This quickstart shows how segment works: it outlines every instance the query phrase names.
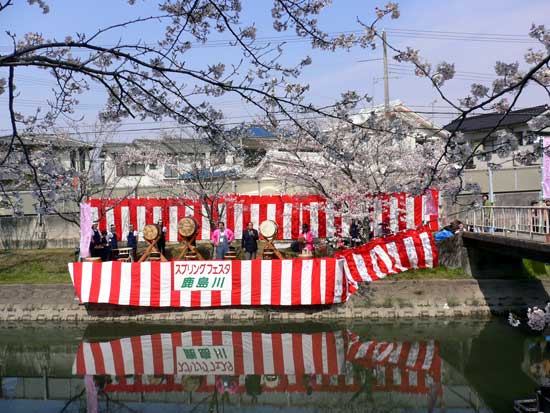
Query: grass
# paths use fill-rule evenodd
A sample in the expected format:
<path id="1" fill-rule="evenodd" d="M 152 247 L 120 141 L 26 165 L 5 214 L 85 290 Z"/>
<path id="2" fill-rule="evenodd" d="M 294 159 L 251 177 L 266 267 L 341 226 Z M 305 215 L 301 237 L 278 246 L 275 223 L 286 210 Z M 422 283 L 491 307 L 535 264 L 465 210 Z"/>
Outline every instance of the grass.
<path id="1" fill-rule="evenodd" d="M 26 283 L 30 284 L 53 283 L 70 283 L 67 263 L 74 261 L 74 251 L 70 249 L 45 249 L 41 250 L 18 250 L 0 251 L 0 284 Z M 401 280 L 447 279 L 472 279 L 460 269 L 451 269 L 444 267 L 437 267 L 432 269 L 413 270 L 390 276 L 385 279 L 390 281 Z M 525 273 L 517 278 L 550 278 L 550 266 L 543 263 L 528 260 L 524 260 Z M 175 257 L 180 247 L 168 246 L 167 257 Z M 200 245 L 199 247 L 205 255 L 209 255 L 205 246 Z M 290 258 L 290 254 L 284 250 L 285 255 Z"/>
<path id="2" fill-rule="evenodd" d="M 460 268 L 456 269 L 452 269 L 445 267 L 440 266 L 435 268 L 425 269 L 420 269 L 407 271 L 402 273 L 389 276 L 384 279 L 387 280 L 393 281 L 397 280 L 406 280 L 437 279 L 471 279 L 472 277 L 468 275 Z"/>
<path id="3" fill-rule="evenodd" d="M 531 277 L 542 278 L 550 278 L 550 265 L 541 262 L 525 259 L 523 259 L 523 266 L 527 276 Z"/>
<path id="4" fill-rule="evenodd" d="M 74 261 L 74 250 L 70 249 L 43 249 L 41 250 L 16 250 L 0 251 L 0 284 L 26 283 L 31 284 L 58 283 L 71 283 L 67 265 L 70 262 Z"/>

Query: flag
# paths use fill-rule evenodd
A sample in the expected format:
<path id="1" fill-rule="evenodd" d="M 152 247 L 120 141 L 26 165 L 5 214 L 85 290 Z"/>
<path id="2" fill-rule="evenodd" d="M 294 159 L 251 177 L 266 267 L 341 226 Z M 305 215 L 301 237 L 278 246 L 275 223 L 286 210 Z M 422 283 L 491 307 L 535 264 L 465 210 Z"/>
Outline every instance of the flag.
<path id="1" fill-rule="evenodd" d="M 545 137 L 543 141 L 543 164 L 542 179 L 543 199 L 550 199 L 550 137 Z"/>
<path id="2" fill-rule="evenodd" d="M 92 231 L 91 227 L 92 223 L 92 212 L 91 205 L 87 203 L 81 203 L 80 206 L 80 254 L 81 258 L 85 258 L 89 257 L 90 253 L 90 244 L 92 235 Z"/>

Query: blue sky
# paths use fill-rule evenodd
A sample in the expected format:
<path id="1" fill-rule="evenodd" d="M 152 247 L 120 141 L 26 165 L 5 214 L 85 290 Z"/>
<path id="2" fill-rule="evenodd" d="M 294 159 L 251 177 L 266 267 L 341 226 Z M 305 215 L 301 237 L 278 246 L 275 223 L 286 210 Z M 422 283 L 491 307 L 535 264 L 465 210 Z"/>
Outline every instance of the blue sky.
<path id="1" fill-rule="evenodd" d="M 527 48 L 536 45 L 517 41 L 512 42 L 494 41 L 471 41 L 478 37 L 472 34 L 525 36 L 532 23 L 549 24 L 550 4 L 549 0 L 532 0 L 520 2 L 516 0 L 453 0 L 445 1 L 423 0 L 400 1 L 401 18 L 384 24 L 389 34 L 389 41 L 400 47 L 409 46 L 420 49 L 423 56 L 434 63 L 444 60 L 454 62 L 462 78 L 451 81 L 446 89 L 448 95 L 454 98 L 465 96 L 471 83 L 475 81 L 488 82 L 495 60 L 512 61 L 520 60 Z M 138 0 L 132 8 L 123 0 L 49 0 L 51 12 L 44 16 L 37 7 L 29 7 L 22 0 L 0 15 L 0 27 L 13 32 L 20 36 L 29 31 L 41 32 L 46 38 L 63 38 L 78 32 L 91 33 L 99 28 L 134 17 L 154 14 L 157 2 Z M 329 104 L 344 91 L 352 89 L 373 95 L 375 104 L 383 102 L 382 61 L 359 62 L 363 60 L 381 58 L 381 52 L 357 48 L 349 51 L 327 52 L 312 51 L 307 43 L 298 42 L 287 45 L 283 62 L 297 63 L 308 53 L 313 59 L 313 64 L 304 71 L 302 80 L 311 84 L 310 98 L 317 104 Z M 424 115 L 442 123 L 449 119 L 444 103 L 426 81 L 410 75 L 405 68 L 391 67 L 390 99 L 399 99 L 416 110 L 440 113 Z M 374 8 L 383 2 L 364 0 L 334 0 L 334 4 L 320 16 L 321 27 L 330 32 L 358 30 L 357 17 L 367 22 L 372 19 Z M 51 81 L 45 72 L 21 68 L 17 73 L 20 96 L 18 100 L 20 111 L 27 112 L 44 103 L 50 95 Z M 258 37 L 282 36 L 271 28 L 270 0 L 244 0 L 243 21 L 256 23 Z M 155 22 L 138 27 L 120 30 L 114 35 L 106 36 L 98 43 L 111 44 L 121 38 L 126 41 L 142 40 L 152 42 L 162 37 L 162 23 Z M 198 67 L 219 62 L 234 62 L 236 58 L 235 49 L 228 47 L 202 47 L 192 50 L 188 57 L 189 64 Z M 82 104 L 77 116 L 84 116 L 83 124 L 93 123 L 105 98 L 104 93 L 97 87 L 80 98 Z M 231 121 L 252 120 L 255 114 L 252 109 L 242 105 L 237 98 L 227 95 L 218 99 Z M 548 98 L 541 92 L 529 89 L 519 106 L 525 106 L 548 103 Z M 158 131 L 148 132 L 129 132 L 119 135 L 120 139 L 155 135 Z M 2 30 L 0 37 L 0 54 L 9 51 L 9 40 Z M 9 128 L 6 110 L 0 114 L 0 129 Z M 0 97 L 0 105 L 6 108 L 6 94 Z M 214 39 L 228 39 L 227 34 L 221 34 Z M 0 77 L 5 77 L 8 72 L 0 70 Z"/>

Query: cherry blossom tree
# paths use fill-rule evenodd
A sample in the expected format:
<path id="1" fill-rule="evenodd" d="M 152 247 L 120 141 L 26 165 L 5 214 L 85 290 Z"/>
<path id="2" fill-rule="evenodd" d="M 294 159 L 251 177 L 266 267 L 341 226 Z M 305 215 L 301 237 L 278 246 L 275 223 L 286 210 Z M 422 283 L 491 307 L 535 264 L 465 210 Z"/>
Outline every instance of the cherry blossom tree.
<path id="1" fill-rule="evenodd" d="M 23 162 L 29 170 L 33 189 L 43 205 L 50 207 L 56 200 L 50 193 L 58 189 L 45 186 L 42 177 L 44 160 L 27 150 L 23 137 L 49 132 L 60 117 L 70 117 L 78 105 L 79 97 L 98 85 L 106 91 L 108 98 L 100 116 L 103 121 L 116 122 L 128 118 L 159 121 L 169 119 L 191 128 L 214 145 L 231 145 L 225 139 L 225 115 L 217 104 L 219 98 L 226 95 L 236 96 L 275 129 L 285 125 L 301 140 L 321 150 L 323 163 L 318 166 L 337 170 L 340 191 L 318 187 L 321 192 L 355 194 L 355 187 L 345 186 L 350 182 L 369 182 L 362 190 L 424 190 L 460 176 L 467 163 L 474 157 L 487 158 L 492 154 L 484 148 L 484 142 L 493 137 L 500 123 L 472 148 L 458 131 L 464 120 L 481 110 L 500 110 L 503 120 L 514 107 L 527 87 L 542 87 L 550 97 L 550 32 L 543 26 L 533 25 L 529 35 L 540 43 L 540 48 L 527 50 L 521 65 L 517 62 L 496 62 L 495 79 L 491 85 L 473 84 L 468 95 L 456 102 L 446 95 L 445 88 L 455 75 L 455 65 L 444 61 L 433 64 L 423 58 L 419 50 L 395 47 L 385 39 L 378 28 L 385 18 L 398 19 L 400 12 L 396 2 L 375 9 L 375 15 L 370 23 L 358 20 L 363 30 L 361 34 L 351 33 L 331 35 L 320 26 L 317 17 L 328 10 L 332 0 L 273 0 L 271 5 L 272 27 L 279 32 L 293 31 L 295 36 L 309 41 L 312 48 L 327 51 L 357 47 L 375 49 L 384 42 L 396 61 L 414 68 L 453 110 L 459 113 L 457 127 L 442 139 L 443 148 L 428 142 L 414 149 L 418 156 L 415 162 L 399 142 L 405 131 L 394 121 L 377 115 L 367 122 L 354 123 L 353 112 L 368 96 L 358 91 L 346 92 L 329 107 L 320 107 L 307 100 L 309 86 L 301 81 L 302 70 L 313 62 L 309 56 L 292 56 L 293 64 L 283 64 L 284 42 L 258 42 L 256 25 L 246 23 L 246 11 L 240 0 L 160 0 L 157 14 L 132 18 L 88 34 L 78 33 L 59 38 L 45 38 L 39 33 L 16 34 L 13 27 L 7 33 L 12 45 L 11 51 L 0 55 L 0 69 L 6 68 L 7 75 L 0 76 L 0 94 L 7 94 L 11 133 L 1 164 Z M 16 87 L 19 70 L 30 68 L 42 70 L 57 83 L 48 104 L 29 116 L 18 110 Z M 398 143 L 396 152 L 388 153 L 389 147 L 369 147 L 369 153 L 379 155 L 369 167 L 338 158 L 350 152 L 325 134 L 313 118 L 320 120 L 320 126 L 334 121 L 336 127 L 351 133 L 351 144 L 364 148 L 361 138 L 377 145 L 375 133 L 379 131 L 381 144 L 391 136 Z M 194 42 L 205 43 L 220 33 L 228 34 L 240 57 L 236 63 L 213 61 L 201 68 L 188 58 Z M 152 22 L 161 23 L 156 42 L 127 39 L 122 32 L 129 27 L 143 27 Z M 499 132 L 498 143 L 491 151 L 515 153 L 518 147 L 512 134 Z M 542 148 L 538 143 L 531 152 L 518 154 L 519 161 L 530 162 L 541 154 Z M 413 183 L 412 174 L 403 171 L 417 166 L 420 159 L 431 159 L 419 169 L 422 177 Z M 8 14 L 13 7 L 25 7 L 10 0 L 2 0 L 0 4 L 0 13 Z M 547 127 L 549 119 L 545 114 L 531 124 L 535 131 Z M 50 8 L 45 0 L 27 0 L 47 14 Z M 121 38 L 116 44 L 105 46 L 104 38 Z M 140 2 L 129 0 L 128 7 L 138 8 Z M 16 156 L 13 147 L 21 147 L 21 154 Z"/>
<path id="2" fill-rule="evenodd" d="M 281 143 L 282 151 L 272 153 L 273 160 L 269 163 L 271 176 L 279 176 L 296 185 L 312 189 L 324 195 L 346 215 L 364 218 L 369 215 L 376 195 L 398 192 L 405 192 L 416 195 L 423 193 L 425 189 L 434 186 L 445 192 L 454 193 L 461 187 L 457 164 L 441 163 L 434 175 L 435 164 L 444 150 L 445 133 L 435 130 L 428 125 L 422 127 L 409 124 L 397 115 L 389 116 L 382 110 L 373 110 L 352 117 L 351 121 L 359 126 L 351 126 L 348 122 L 337 120 L 325 122 L 312 121 L 305 134 L 295 129 L 285 131 L 286 134 L 297 138 L 287 142 L 284 138 Z"/>

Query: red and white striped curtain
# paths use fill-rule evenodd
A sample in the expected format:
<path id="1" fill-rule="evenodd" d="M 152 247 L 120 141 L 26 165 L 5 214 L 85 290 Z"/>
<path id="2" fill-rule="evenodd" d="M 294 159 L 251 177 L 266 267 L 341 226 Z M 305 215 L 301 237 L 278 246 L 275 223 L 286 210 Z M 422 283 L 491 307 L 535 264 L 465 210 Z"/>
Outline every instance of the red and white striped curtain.
<path id="1" fill-rule="evenodd" d="M 224 284 L 208 288 L 188 288 L 180 289 L 181 281 L 176 281 L 177 265 L 186 266 L 186 262 L 160 262 L 156 261 L 139 263 L 113 262 L 81 262 L 69 263 L 69 270 L 76 293 L 81 303 L 97 303 L 149 307 L 207 307 L 261 305 L 277 306 L 320 305 L 340 303 L 347 301 L 349 295 L 347 289 L 348 283 L 344 274 L 344 261 L 333 258 L 316 258 L 312 259 L 302 259 L 234 261 L 196 261 L 192 262 L 196 269 L 214 265 L 228 264 L 232 270 L 225 278 Z M 214 275 L 205 280 L 215 280 Z"/>
<path id="2" fill-rule="evenodd" d="M 297 239 L 302 224 L 308 224 L 316 238 L 330 238 L 338 234 L 348 236 L 350 220 L 338 214 L 336 209 L 329 206 L 325 198 L 313 195 L 256 196 L 228 195 L 218 199 L 214 206 L 213 221 L 223 220 L 227 227 L 234 231 L 236 238 L 240 239 L 247 223 L 252 222 L 256 228 L 265 220 L 274 220 L 279 226 L 278 239 Z M 92 198 L 90 201 L 93 219 L 99 220 L 99 227 L 103 230 L 114 224 L 121 240 L 127 237 L 129 224 L 133 224 L 140 236 L 145 225 L 155 223 L 162 219 L 167 229 L 166 237 L 167 241 L 178 242 L 177 222 L 184 216 L 193 216 L 201 226 L 197 240 L 210 240 L 211 232 L 207 211 L 199 201 L 182 198 L 132 198 L 121 200 Z M 416 228 L 427 222 L 432 230 L 438 229 L 438 191 L 432 190 L 429 194 L 413 197 L 403 193 L 388 194 L 375 197 L 372 210 L 375 230 L 381 222 L 386 223 L 393 232 Z M 222 211 L 221 217 L 217 212 Z"/>
<path id="3" fill-rule="evenodd" d="M 336 254 L 337 258 L 342 258 L 346 261 L 344 267 L 350 293 L 356 292 L 357 282 L 371 282 L 385 277 L 389 275 L 419 268 L 431 268 L 437 266 L 438 254 L 432 233 L 429 227 L 424 227 L 417 230 L 410 230 L 401 232 L 391 236 L 378 238 L 357 248 L 340 251 Z"/>

